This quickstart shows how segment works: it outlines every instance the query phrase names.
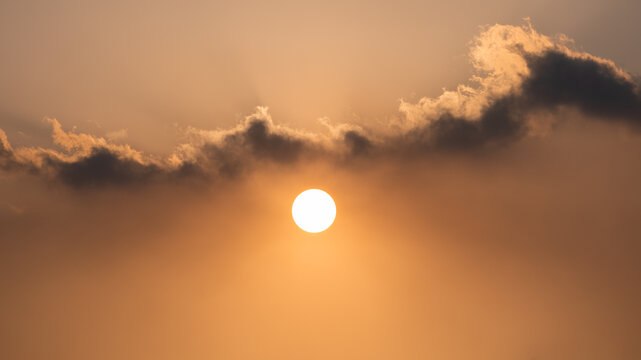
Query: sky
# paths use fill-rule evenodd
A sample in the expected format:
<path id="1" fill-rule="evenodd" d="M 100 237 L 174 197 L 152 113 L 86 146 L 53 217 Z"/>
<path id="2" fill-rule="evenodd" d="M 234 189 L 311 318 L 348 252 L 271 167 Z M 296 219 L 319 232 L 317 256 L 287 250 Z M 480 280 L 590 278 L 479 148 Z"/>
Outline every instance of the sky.
<path id="1" fill-rule="evenodd" d="M 0 357 L 8 359 L 426 359 L 631 359 L 640 357 L 641 247 L 641 158 L 641 40 L 640 3 L 628 1 L 452 1 L 437 3 L 403 0 L 399 2 L 197 1 L 26 1 L 0 2 L 0 294 Z M 296 195 L 309 188 L 324 189 L 338 206 L 335 224 L 320 234 L 304 233 L 292 220 L 291 205 Z"/>

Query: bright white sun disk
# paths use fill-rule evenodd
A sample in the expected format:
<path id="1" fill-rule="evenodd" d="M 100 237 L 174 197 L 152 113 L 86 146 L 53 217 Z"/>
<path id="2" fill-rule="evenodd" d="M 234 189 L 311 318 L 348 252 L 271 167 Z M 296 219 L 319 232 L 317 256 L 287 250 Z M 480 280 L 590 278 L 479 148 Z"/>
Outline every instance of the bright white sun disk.
<path id="1" fill-rule="evenodd" d="M 292 215 L 295 223 L 303 230 L 307 232 L 314 233 L 322 232 L 331 226 L 335 219 L 336 215 L 336 206 L 331 196 L 324 191 L 317 189 L 309 189 L 298 195 L 294 201 L 292 208 Z"/>

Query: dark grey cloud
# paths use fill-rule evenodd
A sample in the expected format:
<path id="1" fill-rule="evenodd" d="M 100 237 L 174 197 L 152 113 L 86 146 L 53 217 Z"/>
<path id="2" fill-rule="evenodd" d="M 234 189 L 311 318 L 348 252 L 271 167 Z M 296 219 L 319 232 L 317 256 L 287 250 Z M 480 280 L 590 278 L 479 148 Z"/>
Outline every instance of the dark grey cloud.
<path id="1" fill-rule="evenodd" d="M 105 148 L 95 148 L 90 155 L 71 162 L 61 162 L 51 161 L 51 165 L 56 171 L 56 175 L 59 180 L 68 185 L 76 188 L 87 187 L 97 187 L 107 185 L 124 185 L 144 183 L 148 183 L 166 174 L 161 168 L 154 164 L 146 165 L 127 158 L 122 158 Z"/>
<path id="2" fill-rule="evenodd" d="M 558 51 L 550 51 L 541 56 L 531 56 L 527 58 L 532 75 L 524 80 L 522 87 L 522 96 L 526 108 L 551 108 L 559 106 L 574 106 L 589 115 L 593 115 L 608 120 L 614 119 L 637 125 L 641 123 L 641 97 L 639 91 L 639 85 L 632 80 L 621 77 L 611 66 L 590 58 L 573 58 Z"/>
<path id="3" fill-rule="evenodd" d="M 349 150 L 349 154 L 356 156 L 363 155 L 369 152 L 373 146 L 372 141 L 362 134 L 354 130 L 350 130 L 345 132 L 343 139 Z"/>
<path id="4" fill-rule="evenodd" d="M 525 67 L 512 73 L 502 68 L 486 70 L 489 74 L 479 80 L 481 86 L 467 95 L 460 95 L 459 102 L 454 105 L 441 98 L 427 101 L 438 105 L 428 109 L 421 108 L 412 125 L 397 131 L 371 133 L 350 126 L 334 129 L 333 135 L 307 134 L 275 125 L 266 110 L 261 108 L 237 127 L 229 130 L 213 132 L 202 131 L 197 134 L 198 141 L 187 144 L 170 159 L 148 158 L 127 146 L 113 145 L 106 140 L 85 134 L 65 133 L 54 119 L 54 140 L 64 148 L 64 152 L 39 148 L 13 149 L 4 135 L 0 133 L 0 167 L 6 171 L 20 169 L 75 188 L 88 188 L 156 183 L 171 181 L 211 180 L 238 176 L 257 164 L 270 163 L 285 165 L 296 164 L 299 160 L 320 157 L 330 160 L 381 156 L 420 156 L 434 152 L 474 152 L 487 147 L 508 145 L 530 134 L 529 116 L 544 111 L 553 112 L 562 107 L 572 107 L 588 116 L 607 121 L 623 122 L 637 128 L 641 123 L 641 97 L 638 85 L 633 78 L 616 67 L 612 62 L 554 44 L 531 28 L 500 26 L 496 25 L 481 36 L 496 42 L 505 42 L 494 62 L 513 61 L 513 68 Z M 510 36 L 495 36 L 494 30 L 520 33 L 529 36 L 532 43 L 508 41 Z M 480 104 L 477 111 L 466 111 L 469 104 Z"/>
<path id="5" fill-rule="evenodd" d="M 88 154 L 69 160 L 46 153 L 36 155 L 44 164 L 33 168 L 43 176 L 51 175 L 52 180 L 74 188 L 96 188 L 108 186 L 131 186 L 170 182 L 212 181 L 218 178 L 233 178 L 243 173 L 255 162 L 272 162 L 280 164 L 290 164 L 296 162 L 303 152 L 310 154 L 317 149 L 305 140 L 275 130 L 268 120 L 252 119 L 240 130 L 229 133 L 216 142 L 208 142 L 196 148 L 197 154 L 193 159 L 181 161 L 177 166 L 170 166 L 161 162 L 144 162 L 117 148 L 101 147 L 92 148 Z M 8 164 L 15 164 L 13 150 L 0 148 L 0 158 Z"/>
<path id="6" fill-rule="evenodd" d="M 304 141 L 294 138 L 271 132 L 266 121 L 262 120 L 253 120 L 248 125 L 245 131 L 239 135 L 243 138 L 238 145 L 238 138 L 225 139 L 237 146 L 247 145 L 254 156 L 279 162 L 289 163 L 296 160 L 304 149 L 305 145 Z"/>
<path id="7" fill-rule="evenodd" d="M 634 127 L 641 125 L 641 96 L 639 92 L 639 85 L 629 78 L 622 77 L 610 65 L 591 58 L 577 58 L 558 51 L 547 51 L 537 56 L 527 55 L 527 63 L 530 75 L 524 78 L 521 86 L 501 97 L 492 100 L 483 108 L 479 119 L 454 116 L 450 113 L 444 113 L 427 125 L 414 128 L 392 141 L 393 146 L 412 151 L 470 151 L 486 146 L 509 144 L 527 135 L 529 130 L 528 115 L 540 111 L 554 111 L 563 106 L 574 108 L 589 116 L 593 116 L 600 120 L 622 122 Z"/>
<path id="8" fill-rule="evenodd" d="M 495 101 L 484 110 L 480 118 L 476 120 L 445 114 L 426 126 L 414 128 L 393 143 L 401 149 L 408 147 L 412 151 L 417 151 L 422 153 L 432 151 L 470 151 L 489 144 L 497 145 L 509 143 L 525 135 L 527 128 L 522 116 L 521 110 L 517 104 L 518 100 L 515 96 L 510 95 Z"/>

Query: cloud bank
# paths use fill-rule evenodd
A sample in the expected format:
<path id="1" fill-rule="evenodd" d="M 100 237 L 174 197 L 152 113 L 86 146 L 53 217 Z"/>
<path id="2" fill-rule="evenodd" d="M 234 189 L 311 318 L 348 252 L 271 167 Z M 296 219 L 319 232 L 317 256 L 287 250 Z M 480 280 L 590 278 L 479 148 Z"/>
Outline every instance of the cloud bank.
<path id="1" fill-rule="evenodd" d="M 536 116 L 542 112 L 554 112 L 565 107 L 575 109 L 587 116 L 609 122 L 624 123 L 635 129 L 641 124 L 641 96 L 638 85 L 631 76 L 610 61 L 574 49 L 571 40 L 564 36 L 550 37 L 539 33 L 528 23 L 522 26 L 496 25 L 488 27 L 474 40 L 470 50 L 471 61 L 476 73 L 468 83 L 434 98 L 422 98 L 416 103 L 401 101 L 399 118 L 382 131 L 366 130 L 352 124 L 328 125 L 327 134 L 308 133 L 275 124 L 265 107 L 261 107 L 232 129 L 211 131 L 192 128 L 185 129 L 188 140 L 176 148 L 171 155 L 163 158 L 140 152 L 127 145 L 119 145 L 107 139 L 86 134 L 65 131 L 56 119 L 47 119 L 52 127 L 52 137 L 57 149 L 30 147 L 13 148 L 4 132 L 0 128 L 0 170 L 27 173 L 76 188 L 86 188 L 174 181 L 207 181 L 236 176 L 260 163 L 293 164 L 302 159 L 323 158 L 336 161 L 361 157 L 396 156 L 417 156 L 437 152 L 471 152 L 498 146 L 504 146 L 536 133 L 540 126 Z"/>

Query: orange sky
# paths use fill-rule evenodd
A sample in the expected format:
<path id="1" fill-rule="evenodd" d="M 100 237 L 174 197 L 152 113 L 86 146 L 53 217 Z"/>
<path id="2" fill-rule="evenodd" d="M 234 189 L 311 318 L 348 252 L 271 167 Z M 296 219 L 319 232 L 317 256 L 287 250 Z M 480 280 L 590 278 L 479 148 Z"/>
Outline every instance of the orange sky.
<path id="1" fill-rule="evenodd" d="M 639 223 L 635 220 L 641 206 L 636 190 L 641 174 L 636 155 L 639 142 L 622 142 L 615 131 L 570 127 L 547 139 L 520 145 L 510 153 L 484 160 L 430 161 L 417 170 L 416 163 L 366 167 L 357 172 L 319 164 L 283 171 L 262 170 L 237 183 L 220 185 L 209 191 L 161 187 L 133 191 L 114 190 L 98 192 L 61 191 L 32 184 L 16 184 L 2 197 L 25 207 L 24 214 L 3 214 L 2 286 L 3 352 L 7 358 L 118 358 L 125 357 L 173 359 L 182 357 L 246 359 L 257 358 L 419 358 L 423 357 L 501 359 L 528 357 L 571 359 L 634 358 L 640 351 L 636 337 L 639 330 L 638 289 Z M 314 236 L 296 228 L 289 213 L 291 202 L 301 189 L 323 187 L 335 197 L 339 216 L 329 230 Z"/>
<path id="2" fill-rule="evenodd" d="M 21 131 L 25 134 L 10 137 L 25 144 L 42 144 L 48 140 L 48 131 L 41 121 L 44 116 L 56 118 L 67 128 L 75 127 L 101 136 L 127 128 L 128 141 L 145 151 L 170 152 L 177 140 L 174 124 L 210 129 L 231 126 L 258 106 L 268 106 L 278 122 L 317 131 L 322 129 L 316 119 L 325 116 L 336 122 L 384 122 L 397 115 L 398 99 L 417 99 L 423 96 L 437 96 L 443 87 L 451 89 L 468 78 L 471 72 L 468 56 L 468 44 L 483 25 L 499 23 L 520 24 L 523 17 L 531 17 L 536 29 L 545 34 L 567 33 L 584 50 L 611 59 L 632 73 L 641 72 L 638 15 L 641 11 L 638 2 L 623 0 L 552 1 L 548 0 L 515 3 L 507 0 L 426 2 L 406 0 L 400 2 L 328 1 L 316 4 L 282 0 L 264 2 L 176 1 L 125 1 L 95 2 L 32 0 L 0 3 L 0 45 L 4 51 L 0 61 L 0 126 L 11 135 Z"/>
<path id="3" fill-rule="evenodd" d="M 0 359 L 448 359 L 501 360 L 526 359 L 592 360 L 641 358 L 640 226 L 641 108 L 638 4 L 625 1 L 544 1 L 521 4 L 505 1 L 428 3 L 411 1 L 383 4 L 349 1 L 306 4 L 291 1 L 249 2 L 21 2 L 0 4 L 0 160 Z M 291 204 L 297 194 L 312 187 L 331 193 L 337 205 L 336 222 L 326 231 L 315 235 L 300 231 L 291 218 Z"/>

